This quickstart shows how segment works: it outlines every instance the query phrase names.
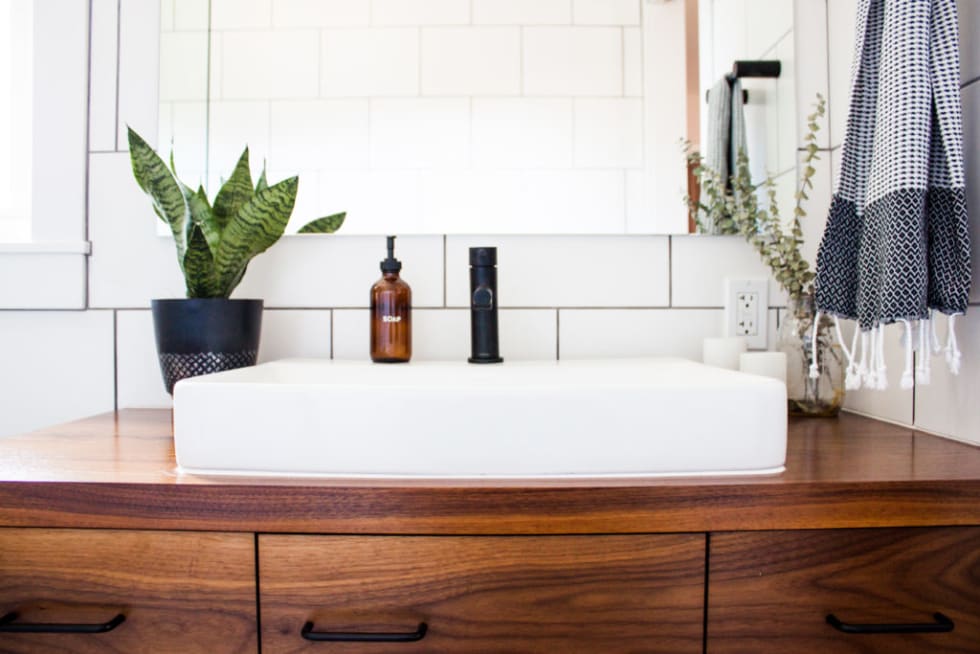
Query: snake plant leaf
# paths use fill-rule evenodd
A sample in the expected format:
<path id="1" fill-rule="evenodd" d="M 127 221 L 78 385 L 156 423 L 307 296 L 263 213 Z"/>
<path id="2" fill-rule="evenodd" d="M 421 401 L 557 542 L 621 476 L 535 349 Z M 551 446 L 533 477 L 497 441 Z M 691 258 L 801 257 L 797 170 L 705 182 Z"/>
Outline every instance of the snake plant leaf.
<path id="1" fill-rule="evenodd" d="M 259 178 L 257 182 L 255 191 L 258 192 L 266 188 L 268 188 L 268 184 L 266 174 L 265 166 L 263 163 L 263 168 Z"/>
<path id="2" fill-rule="evenodd" d="M 185 278 L 187 295 L 190 298 L 200 298 L 223 297 L 215 283 L 214 274 L 214 258 L 203 231 L 198 224 L 192 223 L 188 241 L 186 253 L 183 260 L 183 266 Z"/>
<path id="3" fill-rule="evenodd" d="M 251 199 L 255 192 L 252 185 L 249 162 L 249 150 L 247 146 L 240 157 L 232 174 L 227 181 L 223 183 L 215 198 L 212 211 L 217 228 L 222 232 L 241 207 Z"/>
<path id="4" fill-rule="evenodd" d="M 335 233 L 342 225 L 346 216 L 346 212 L 342 212 L 314 220 L 301 227 L 298 233 Z"/>
<path id="5" fill-rule="evenodd" d="M 155 212 L 170 228 L 177 247 L 178 260 L 183 263 L 186 246 L 185 231 L 190 212 L 189 208 L 179 184 L 166 165 L 149 145 L 133 129 L 128 127 L 128 136 L 133 173 L 140 188 L 151 198 Z"/>
<path id="6" fill-rule="evenodd" d="M 252 258 L 274 244 L 283 234 L 294 206 L 298 187 L 298 177 L 294 176 L 258 192 L 238 210 L 225 227 L 215 257 L 215 276 L 217 287 L 223 295 L 228 296 L 244 273 L 244 268 Z"/>
<path id="7" fill-rule="evenodd" d="M 221 236 L 221 230 L 218 226 L 203 186 L 199 186 L 198 191 L 187 196 L 188 203 L 191 213 L 191 224 L 201 230 L 212 253 L 216 252 Z"/>

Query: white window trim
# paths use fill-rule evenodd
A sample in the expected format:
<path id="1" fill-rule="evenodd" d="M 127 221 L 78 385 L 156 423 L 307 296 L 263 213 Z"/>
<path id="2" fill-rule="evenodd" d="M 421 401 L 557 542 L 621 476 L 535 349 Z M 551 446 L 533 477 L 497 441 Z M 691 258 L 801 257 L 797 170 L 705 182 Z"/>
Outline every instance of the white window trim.
<path id="1" fill-rule="evenodd" d="M 86 225 L 89 35 L 90 2 L 76 0 L 47 0 L 35 3 L 34 38 L 33 147 L 31 241 L 26 243 L 0 243 L 0 309 L 86 309 L 86 259 L 91 251 Z"/>

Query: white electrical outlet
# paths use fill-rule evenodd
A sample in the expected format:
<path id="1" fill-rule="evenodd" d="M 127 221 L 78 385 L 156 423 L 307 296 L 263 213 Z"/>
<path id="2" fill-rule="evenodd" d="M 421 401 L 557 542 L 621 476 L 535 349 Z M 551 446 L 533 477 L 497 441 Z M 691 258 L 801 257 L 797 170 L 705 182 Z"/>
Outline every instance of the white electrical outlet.
<path id="1" fill-rule="evenodd" d="M 767 349 L 768 305 L 768 281 L 763 279 L 740 279 L 726 278 L 725 283 L 725 336 L 740 336 L 745 338 L 749 349 Z"/>

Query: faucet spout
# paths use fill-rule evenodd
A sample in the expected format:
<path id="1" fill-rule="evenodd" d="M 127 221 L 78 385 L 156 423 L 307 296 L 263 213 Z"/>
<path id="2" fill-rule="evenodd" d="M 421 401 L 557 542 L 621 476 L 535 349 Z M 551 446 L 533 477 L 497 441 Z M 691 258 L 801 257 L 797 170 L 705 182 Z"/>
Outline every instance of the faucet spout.
<path id="1" fill-rule="evenodd" d="M 499 353 L 499 346 L 496 256 L 496 247 L 477 247 L 469 249 L 470 269 L 471 332 L 471 355 L 468 360 L 471 363 L 499 363 L 503 361 Z"/>

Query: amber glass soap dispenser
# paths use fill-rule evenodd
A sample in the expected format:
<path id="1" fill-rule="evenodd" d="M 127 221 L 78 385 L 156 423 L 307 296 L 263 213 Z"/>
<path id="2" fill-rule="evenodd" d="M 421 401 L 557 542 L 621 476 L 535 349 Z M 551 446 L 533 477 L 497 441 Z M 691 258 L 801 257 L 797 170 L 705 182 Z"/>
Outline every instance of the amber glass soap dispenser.
<path id="1" fill-rule="evenodd" d="M 381 262 L 380 266 L 383 276 L 372 287 L 370 293 L 370 352 L 372 361 L 384 363 L 409 362 L 411 355 L 411 290 L 408 284 L 400 279 L 401 262 L 394 258 L 394 236 L 387 236 L 387 258 Z"/>

